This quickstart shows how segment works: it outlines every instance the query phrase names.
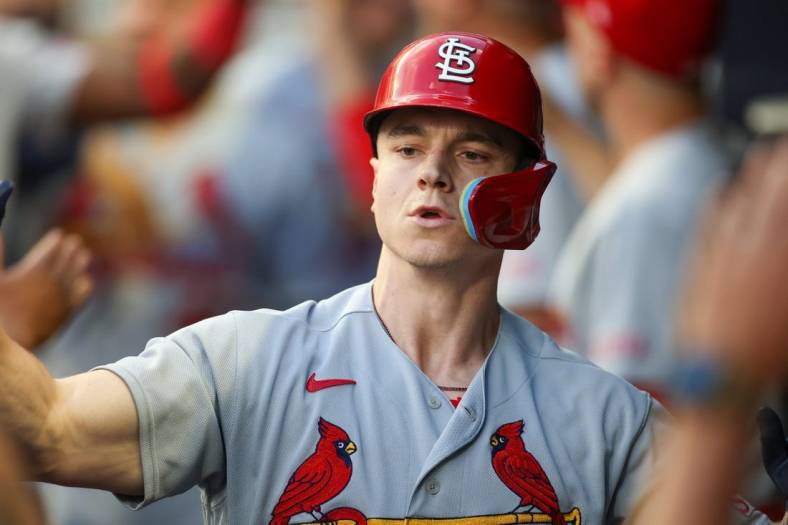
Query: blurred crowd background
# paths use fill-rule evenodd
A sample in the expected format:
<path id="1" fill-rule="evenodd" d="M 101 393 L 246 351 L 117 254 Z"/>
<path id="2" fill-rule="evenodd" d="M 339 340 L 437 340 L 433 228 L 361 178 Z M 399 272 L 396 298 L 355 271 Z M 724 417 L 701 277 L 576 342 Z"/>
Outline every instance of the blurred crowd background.
<path id="1" fill-rule="evenodd" d="M 285 308 L 307 299 L 320 299 L 373 277 L 380 245 L 370 211 L 372 179 L 369 142 L 360 119 L 372 105 L 377 79 L 396 52 L 412 38 L 442 30 L 481 32 L 507 43 L 528 59 L 544 93 L 548 157 L 560 166 L 542 204 L 542 235 L 528 251 L 505 255 L 499 300 L 575 349 L 662 398 L 669 368 L 671 337 L 682 277 L 708 195 L 725 185 L 752 139 L 788 126 L 788 47 L 785 35 L 788 6 L 783 0 L 722 1 L 718 15 L 696 19 L 698 2 L 664 2 L 666 10 L 714 28 L 703 33 L 712 53 L 689 79 L 654 72 L 654 84 L 678 82 L 682 93 L 648 87 L 644 92 L 643 109 L 686 105 L 688 113 L 677 115 L 674 137 L 693 151 L 676 153 L 664 142 L 648 154 L 664 162 L 641 178 L 622 174 L 622 137 L 609 129 L 610 105 L 634 103 L 630 92 L 584 97 L 582 73 L 565 46 L 565 14 L 557 2 L 541 0 L 251 0 L 234 54 L 217 62 L 217 71 L 188 101 L 165 107 L 123 108 L 109 83 L 88 87 L 100 56 L 115 71 L 136 58 L 123 50 L 150 42 L 178 42 L 215 0 L 0 0 L 0 179 L 13 179 L 16 189 L 3 224 L 4 274 L 23 278 L 49 251 L 66 249 L 45 235 L 52 229 L 76 235 L 91 255 L 86 282 L 75 294 L 82 308 L 52 338 L 28 341 L 55 376 L 65 376 L 139 352 L 148 339 L 229 309 Z M 135 513 L 125 510 L 110 494 L 42 485 L 40 491 L 50 524 L 67 525 L 167 523 L 173 525 L 201 523 L 197 489 Z M 753 482 L 753 499 L 767 505 L 770 490 Z M 667 45 L 681 39 L 669 32 L 655 35 Z M 580 50 L 593 60 L 593 41 Z M 19 294 L 10 310 L 21 312 Z M 657 213 L 643 218 L 637 209 Z M 649 203 L 650 191 L 662 196 Z"/>

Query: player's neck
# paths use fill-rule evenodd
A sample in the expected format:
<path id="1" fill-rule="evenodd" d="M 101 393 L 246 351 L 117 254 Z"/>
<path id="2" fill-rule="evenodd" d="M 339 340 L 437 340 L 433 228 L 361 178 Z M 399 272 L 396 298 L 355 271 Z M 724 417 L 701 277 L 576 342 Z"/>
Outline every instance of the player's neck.
<path id="1" fill-rule="evenodd" d="M 672 90 L 664 87 L 642 86 L 643 79 L 631 78 L 626 81 L 610 87 L 601 105 L 602 117 L 609 134 L 615 154 L 619 160 L 625 158 L 645 143 L 659 136 L 686 125 L 704 116 L 704 108 L 702 100 L 694 93 L 677 88 Z"/>
<path id="2" fill-rule="evenodd" d="M 374 300 L 377 311 L 395 343 L 438 385 L 466 386 L 473 378 L 491 349 L 497 336 L 500 314 L 497 302 L 497 268 L 475 273 L 471 271 L 433 272 L 416 268 L 386 253 L 385 248 L 374 284 Z"/>

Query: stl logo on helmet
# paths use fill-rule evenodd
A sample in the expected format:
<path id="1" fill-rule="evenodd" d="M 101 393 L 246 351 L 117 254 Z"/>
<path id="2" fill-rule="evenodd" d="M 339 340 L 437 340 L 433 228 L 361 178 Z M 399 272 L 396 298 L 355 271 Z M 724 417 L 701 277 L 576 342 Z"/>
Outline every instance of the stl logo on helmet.
<path id="1" fill-rule="evenodd" d="M 440 80 L 457 82 L 467 84 L 473 83 L 474 79 L 470 75 L 474 72 L 476 65 L 474 61 L 470 58 L 471 54 L 478 50 L 474 47 L 464 44 L 457 37 L 449 37 L 446 42 L 441 45 L 438 51 L 439 56 L 445 60 L 434 65 L 442 71 L 438 78 Z"/>

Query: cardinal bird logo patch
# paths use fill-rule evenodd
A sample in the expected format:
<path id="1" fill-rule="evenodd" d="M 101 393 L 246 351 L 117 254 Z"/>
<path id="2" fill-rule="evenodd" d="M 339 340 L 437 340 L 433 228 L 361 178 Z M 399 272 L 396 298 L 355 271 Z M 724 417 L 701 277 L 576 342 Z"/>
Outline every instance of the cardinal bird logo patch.
<path id="1" fill-rule="evenodd" d="M 515 509 L 500 514 L 467 516 L 459 518 L 409 517 L 368 517 L 358 509 L 351 507 L 338 507 L 323 512 L 322 506 L 333 499 L 345 489 L 351 479 L 353 468 L 351 456 L 358 449 L 345 430 L 321 417 L 318 423 L 319 439 L 313 453 L 300 464 L 288 481 L 273 511 L 269 525 L 289 525 L 292 517 L 303 513 L 310 514 L 313 520 L 299 523 L 302 525 L 458 525 L 499 525 L 521 523 L 540 523 L 556 525 L 581 525 L 581 512 L 576 506 L 566 513 L 561 512 L 556 492 L 546 474 L 534 456 L 526 450 L 522 435 L 524 424 L 522 420 L 501 425 L 490 438 L 492 449 L 492 466 L 500 481 L 520 499 Z"/>
<path id="2" fill-rule="evenodd" d="M 575 508 L 566 515 L 561 512 L 557 496 L 551 483 L 541 466 L 534 456 L 526 450 L 522 435 L 524 424 L 523 420 L 518 420 L 500 426 L 490 438 L 490 444 L 492 448 L 492 467 L 502 483 L 520 499 L 518 505 L 511 511 L 515 515 L 520 508 L 536 508 L 549 518 L 552 525 L 564 525 L 568 523 L 579 523 L 580 517 L 579 509 Z"/>
<path id="3" fill-rule="evenodd" d="M 289 480 L 272 513 L 270 525 L 287 525 L 292 516 L 302 513 L 312 514 L 316 521 L 323 521 L 325 517 L 321 512 L 321 506 L 341 493 L 350 480 L 352 473 L 351 455 L 356 451 L 357 446 L 343 429 L 321 417 L 318 422 L 319 439 L 314 452 L 299 466 Z"/>

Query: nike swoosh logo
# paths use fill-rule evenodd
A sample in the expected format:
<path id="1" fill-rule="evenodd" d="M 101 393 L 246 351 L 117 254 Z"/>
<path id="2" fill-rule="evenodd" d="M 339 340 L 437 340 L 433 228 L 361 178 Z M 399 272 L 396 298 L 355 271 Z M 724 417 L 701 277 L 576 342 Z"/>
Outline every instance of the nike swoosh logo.
<path id="1" fill-rule="evenodd" d="M 339 386 L 356 384 L 355 380 L 347 379 L 325 379 L 321 380 L 315 379 L 315 373 L 312 373 L 307 380 L 306 387 L 307 392 L 314 393 L 324 389 Z"/>

